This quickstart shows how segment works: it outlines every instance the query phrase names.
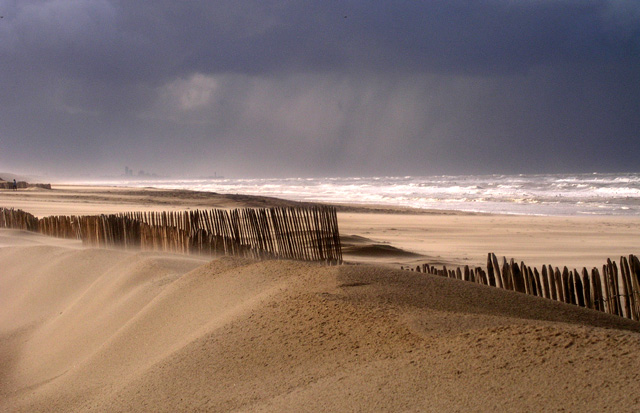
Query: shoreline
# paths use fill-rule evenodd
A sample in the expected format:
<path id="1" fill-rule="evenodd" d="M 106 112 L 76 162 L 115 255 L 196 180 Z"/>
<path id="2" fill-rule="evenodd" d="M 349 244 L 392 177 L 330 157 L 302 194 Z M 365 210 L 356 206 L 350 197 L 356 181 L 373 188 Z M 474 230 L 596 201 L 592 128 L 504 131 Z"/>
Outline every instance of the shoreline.
<path id="1" fill-rule="evenodd" d="M 451 210 L 478 213 L 553 216 L 589 216 L 593 215 L 640 216 L 640 173 L 618 174 L 602 173 L 598 174 L 547 174 L 431 176 L 291 178 L 244 178 L 216 180 L 200 179 L 175 179 L 140 182 L 129 181 L 95 182 L 89 181 L 65 182 L 75 184 L 90 184 L 138 187 L 147 186 L 170 189 L 186 189 L 225 193 L 241 193 L 261 196 L 284 197 L 290 200 L 361 206 L 371 205 L 378 209 L 393 208 L 398 206 L 429 210 Z"/>
<path id="2" fill-rule="evenodd" d="M 160 206 L 176 207 L 174 200 L 179 202 L 180 206 L 187 209 L 206 206 L 228 205 L 254 207 L 310 205 L 318 204 L 334 206 L 340 212 L 421 215 L 440 215 L 487 216 L 560 218 L 605 218 L 640 219 L 640 215 L 570 214 L 530 214 L 511 212 L 491 212 L 433 208 L 421 208 L 406 206 L 369 203 L 358 203 L 319 201 L 303 201 L 271 196 L 236 193 L 224 193 L 186 189 L 167 189 L 150 186 L 142 187 L 111 185 L 53 184 L 50 189 L 32 187 L 15 191 L 0 188 L 0 200 L 6 199 L 17 205 L 30 199 L 79 202 L 86 201 L 105 205 L 119 203 L 130 205 Z M 51 206 L 46 210 L 54 212 L 39 216 L 56 215 L 57 209 Z M 2 194 L 8 194 L 7 199 Z"/>

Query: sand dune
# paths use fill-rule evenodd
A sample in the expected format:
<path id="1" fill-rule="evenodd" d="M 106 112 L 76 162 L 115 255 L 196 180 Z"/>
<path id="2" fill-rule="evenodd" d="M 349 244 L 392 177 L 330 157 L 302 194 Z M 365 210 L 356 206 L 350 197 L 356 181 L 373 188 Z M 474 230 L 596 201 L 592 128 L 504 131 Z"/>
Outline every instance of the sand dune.
<path id="1" fill-rule="evenodd" d="M 341 235 L 342 250 L 345 260 L 349 262 L 357 262 L 364 259 L 369 263 L 395 264 L 399 261 L 410 259 L 411 260 L 427 260 L 428 257 L 398 248 L 388 244 L 377 242 L 368 238 L 356 235 Z"/>
<path id="2" fill-rule="evenodd" d="M 16 231 L 0 231 L 7 245 L 12 238 L 18 246 L 0 248 L 0 411 L 176 411 L 183 410 L 240 411 L 455 411 L 500 409 L 514 411 L 548 410 L 631 411 L 640 409 L 640 323 L 543 299 L 444 278 L 365 265 L 326 267 L 308 263 L 221 258 L 211 261 L 198 258 L 39 244 L 38 237 Z"/>

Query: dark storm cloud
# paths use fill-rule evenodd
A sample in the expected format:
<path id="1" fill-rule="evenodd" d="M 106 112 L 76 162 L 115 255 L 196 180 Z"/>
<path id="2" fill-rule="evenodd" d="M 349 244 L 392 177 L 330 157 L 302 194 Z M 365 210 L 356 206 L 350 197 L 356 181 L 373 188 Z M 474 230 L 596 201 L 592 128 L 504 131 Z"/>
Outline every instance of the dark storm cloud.
<path id="1" fill-rule="evenodd" d="M 271 174 L 362 174 L 638 169 L 632 154 L 640 149 L 640 3 L 632 1 L 440 1 L 418 2 L 361 1 L 70 1 L 15 1 L 0 1 L 0 135 L 2 146 L 12 148 L 11 156 L 3 150 L 0 161 L 11 168 L 33 163 L 53 172 L 120 169 L 125 163 L 171 172 L 207 173 L 213 163 L 237 174 L 256 174 L 268 167 Z"/>
<path id="2" fill-rule="evenodd" d="M 47 70 L 55 69 L 75 77 L 147 80 L 189 72 L 278 73 L 296 71 L 355 70 L 462 71 L 467 72 L 521 69 L 536 64 L 598 60 L 637 60 L 640 49 L 640 6 L 631 1 L 458 1 L 402 2 L 376 1 L 246 1 L 186 2 L 164 1 L 144 2 L 118 1 L 36 1 L 20 0 L 4 7 L 8 28 L 4 29 L 16 58 Z"/>

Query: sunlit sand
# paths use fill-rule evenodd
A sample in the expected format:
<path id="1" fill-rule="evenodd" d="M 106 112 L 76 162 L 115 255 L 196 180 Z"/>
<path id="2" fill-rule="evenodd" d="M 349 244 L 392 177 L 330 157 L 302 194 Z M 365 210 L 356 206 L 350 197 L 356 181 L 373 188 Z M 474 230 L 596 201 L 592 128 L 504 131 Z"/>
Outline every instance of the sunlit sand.
<path id="1" fill-rule="evenodd" d="M 229 257 L 215 258 L 137 251 L 84 248 L 79 241 L 56 239 L 22 231 L 0 229 L 0 411 L 230 411 L 434 411 L 503 410 L 632 411 L 640 408 L 637 386 L 640 367 L 640 323 L 544 299 L 451 279 L 399 270 L 400 266 L 426 262 L 481 265 L 489 251 L 537 264 L 584 266 L 600 265 L 605 258 L 638 252 L 638 218 L 558 218 L 432 213 L 412 214 L 405 210 L 370 211 L 349 209 L 338 213 L 347 264 L 330 267 L 319 264 L 289 261 L 259 261 Z M 2 206 L 22 208 L 39 216 L 133 211 L 287 205 L 288 201 L 170 191 L 56 187 L 52 191 L 38 190 L 2 194 Z"/>

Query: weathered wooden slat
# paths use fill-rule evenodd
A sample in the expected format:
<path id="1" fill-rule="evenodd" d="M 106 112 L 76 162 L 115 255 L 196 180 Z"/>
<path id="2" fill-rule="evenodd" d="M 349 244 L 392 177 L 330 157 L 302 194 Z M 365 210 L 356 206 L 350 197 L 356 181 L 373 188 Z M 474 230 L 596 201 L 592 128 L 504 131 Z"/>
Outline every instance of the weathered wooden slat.
<path id="1" fill-rule="evenodd" d="M 582 280 L 580 274 L 574 268 L 574 293 L 576 297 L 576 304 L 582 307 L 586 307 L 584 295 L 584 288 Z"/>
<path id="2" fill-rule="evenodd" d="M 559 272 L 560 287 L 562 290 L 562 294 L 563 302 L 567 303 L 571 303 L 571 297 L 569 291 L 569 271 L 567 267 L 565 266 L 562 271 L 563 272 Z"/>
<path id="3" fill-rule="evenodd" d="M 536 295 L 540 297 L 546 298 L 543 283 L 540 275 L 537 269 L 538 268 L 533 267 L 533 276 L 535 281 L 536 289 Z M 531 268 L 529 268 L 530 274 L 531 272 Z"/>
<path id="4" fill-rule="evenodd" d="M 556 268 L 552 270 L 553 280 L 554 280 L 555 288 L 557 296 L 557 301 L 566 302 L 565 299 L 563 285 L 562 280 L 562 276 L 560 272 L 559 268 L 556 267 Z"/>
<path id="5" fill-rule="evenodd" d="M 593 294 L 591 290 L 591 283 L 589 275 L 587 269 L 583 267 L 582 274 L 583 296 L 584 303 L 586 308 L 594 309 L 593 298 Z"/>
<path id="6" fill-rule="evenodd" d="M 633 310 L 633 297 L 630 274 L 630 269 L 626 257 L 622 256 L 621 255 L 620 260 L 619 282 L 621 289 L 621 293 L 623 296 L 623 307 L 624 317 L 634 319 Z"/>
<path id="7" fill-rule="evenodd" d="M 492 253 L 491 252 L 492 266 L 494 273 L 496 285 L 497 288 L 505 288 L 504 280 L 503 279 L 496 255 Z"/>
<path id="8" fill-rule="evenodd" d="M 640 262 L 637 257 L 633 255 L 629 255 L 628 264 L 629 262 L 629 274 L 631 282 L 633 301 L 632 311 L 635 315 L 635 320 L 640 321 Z"/>

